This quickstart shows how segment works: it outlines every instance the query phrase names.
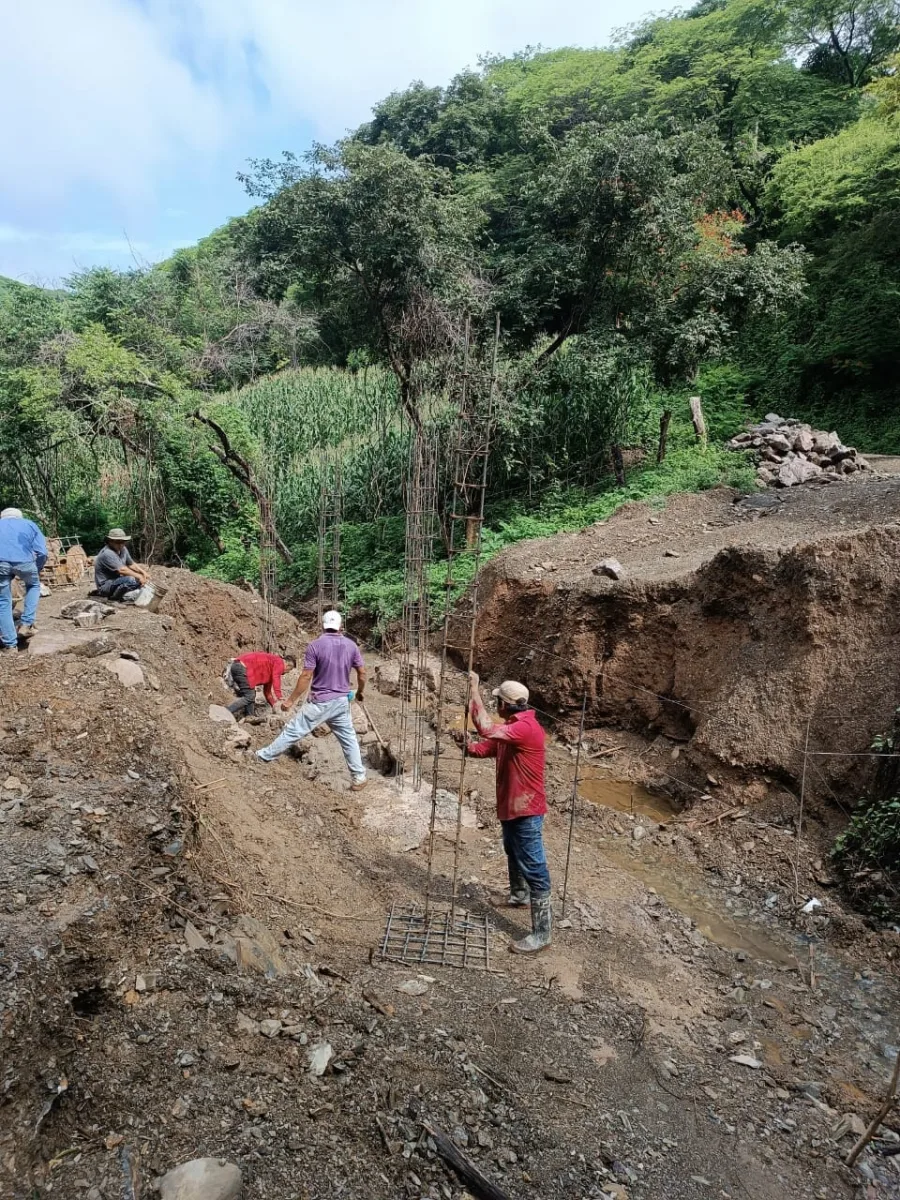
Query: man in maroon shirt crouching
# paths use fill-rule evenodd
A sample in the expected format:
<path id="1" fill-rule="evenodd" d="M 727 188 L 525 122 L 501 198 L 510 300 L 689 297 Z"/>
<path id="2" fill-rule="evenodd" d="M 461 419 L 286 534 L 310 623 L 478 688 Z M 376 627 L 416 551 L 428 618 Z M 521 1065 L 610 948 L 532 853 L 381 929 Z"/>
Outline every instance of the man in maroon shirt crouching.
<path id="1" fill-rule="evenodd" d="M 478 675 L 470 675 L 470 714 L 482 739 L 467 745 L 464 750 L 469 756 L 496 759 L 497 814 L 501 823 L 504 848 L 507 856 L 510 887 L 509 906 L 523 907 L 531 901 L 532 933 L 509 947 L 516 953 L 536 953 L 551 943 L 551 884 L 542 837 L 543 818 L 547 811 L 544 777 L 545 763 L 545 734 L 533 710 L 528 708 L 529 690 L 517 681 L 505 681 L 493 692 L 502 724 L 493 723 L 481 699 Z"/>

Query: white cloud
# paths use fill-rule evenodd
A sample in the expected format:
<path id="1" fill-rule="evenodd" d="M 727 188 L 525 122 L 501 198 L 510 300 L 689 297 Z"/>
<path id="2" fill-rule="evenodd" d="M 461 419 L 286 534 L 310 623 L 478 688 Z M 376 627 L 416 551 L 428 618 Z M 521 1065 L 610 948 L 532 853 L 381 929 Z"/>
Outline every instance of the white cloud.
<path id="1" fill-rule="evenodd" d="M 205 178 L 221 179 L 241 167 L 245 146 L 269 152 L 276 137 L 286 148 L 303 149 L 303 133 L 283 135 L 300 124 L 327 140 L 364 121 L 376 100 L 418 78 L 441 84 L 485 51 L 511 52 L 528 44 L 595 44 L 606 40 L 612 27 L 638 15 L 640 0 L 614 0 L 604 7 L 592 0 L 458 0 L 234 0 L 43 0 L 4 5 L 0 58 L 0 164 L 0 221 L 23 231 L 95 226 L 101 210 L 114 229 L 148 227 L 172 210 L 172 179 L 182 174 L 185 194 Z M 99 242 L 121 240 L 99 234 Z M 170 193 L 161 199 L 163 180 Z"/>

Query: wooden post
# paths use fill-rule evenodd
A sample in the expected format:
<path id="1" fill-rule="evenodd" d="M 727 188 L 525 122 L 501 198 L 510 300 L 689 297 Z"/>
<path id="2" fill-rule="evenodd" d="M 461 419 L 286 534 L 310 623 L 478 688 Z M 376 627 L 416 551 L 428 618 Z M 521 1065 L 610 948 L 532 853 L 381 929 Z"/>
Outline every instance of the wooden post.
<path id="1" fill-rule="evenodd" d="M 611 456 L 617 485 L 621 487 L 625 487 L 626 481 L 624 461 L 621 446 L 616 442 L 611 444 Z"/>
<path id="2" fill-rule="evenodd" d="M 693 425 L 694 425 L 697 440 L 704 449 L 707 445 L 708 439 L 706 426 L 701 403 L 701 398 L 698 396 L 692 396 L 689 401 Z"/>
<path id="3" fill-rule="evenodd" d="M 661 464 L 664 460 L 667 448 L 667 440 L 668 430 L 672 414 L 671 409 L 664 409 L 661 415 L 660 420 L 659 440 L 657 454 L 657 463 Z"/>

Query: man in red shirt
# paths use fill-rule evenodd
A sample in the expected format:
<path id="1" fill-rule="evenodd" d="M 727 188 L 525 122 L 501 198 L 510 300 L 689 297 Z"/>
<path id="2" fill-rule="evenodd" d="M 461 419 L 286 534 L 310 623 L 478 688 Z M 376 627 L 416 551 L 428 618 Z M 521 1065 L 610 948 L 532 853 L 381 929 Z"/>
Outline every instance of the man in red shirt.
<path id="1" fill-rule="evenodd" d="M 282 700 L 281 681 L 282 675 L 296 666 L 296 658 L 289 653 L 283 657 L 263 652 L 248 652 L 232 660 L 226 669 L 225 681 L 239 697 L 227 707 L 236 717 L 243 716 L 250 718 L 255 717 L 256 687 L 263 686 L 266 702 L 274 709 L 276 701 Z"/>
<path id="2" fill-rule="evenodd" d="M 529 689 L 515 681 L 505 681 L 493 692 L 502 724 L 493 723 L 481 699 L 478 675 L 470 675 L 470 714 L 482 739 L 466 746 L 465 751 L 469 756 L 496 759 L 497 814 L 501 824 L 504 848 L 507 856 L 510 887 L 509 906 L 522 908 L 531 900 L 532 933 L 509 947 L 519 953 L 534 953 L 545 948 L 551 942 L 551 884 L 542 837 L 542 826 L 547 807 L 544 779 L 545 761 L 545 735 L 533 709 L 528 709 Z"/>

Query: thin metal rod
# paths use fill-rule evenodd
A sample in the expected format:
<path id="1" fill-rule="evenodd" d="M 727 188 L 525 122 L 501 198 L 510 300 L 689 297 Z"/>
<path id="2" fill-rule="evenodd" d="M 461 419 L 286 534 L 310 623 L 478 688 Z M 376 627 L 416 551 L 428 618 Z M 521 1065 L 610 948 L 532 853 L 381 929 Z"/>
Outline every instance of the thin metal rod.
<path id="1" fill-rule="evenodd" d="M 477 627 L 479 573 L 489 457 L 491 425 L 497 376 L 497 364 L 500 333 L 500 317 L 498 312 L 495 316 L 494 340 L 487 409 L 484 425 L 484 448 L 478 503 L 478 511 L 474 551 L 474 572 L 472 586 L 472 608 L 470 621 L 463 731 L 464 744 L 460 767 L 451 898 L 451 922 L 454 918 L 458 891 L 459 857 L 462 827 L 462 808 L 466 769 L 468 757 L 465 751 L 465 739 L 467 735 L 469 706 L 471 697 L 471 675 L 473 668 Z"/>
<path id="2" fill-rule="evenodd" d="M 563 888 L 561 916 L 565 918 L 570 865 L 577 805 L 577 791 L 580 780 L 579 775 L 586 713 L 587 697 L 587 692 L 585 690 L 581 711 L 572 792 L 572 797 Z"/>
<path id="3" fill-rule="evenodd" d="M 799 871 L 801 848 L 801 842 L 808 760 L 809 754 L 808 748 L 809 744 L 811 720 L 811 715 L 807 720 L 806 727 L 799 804 L 799 811 L 797 829 L 795 865 L 795 881 L 799 880 Z M 799 884 L 795 882 L 795 886 L 799 889 Z"/>

